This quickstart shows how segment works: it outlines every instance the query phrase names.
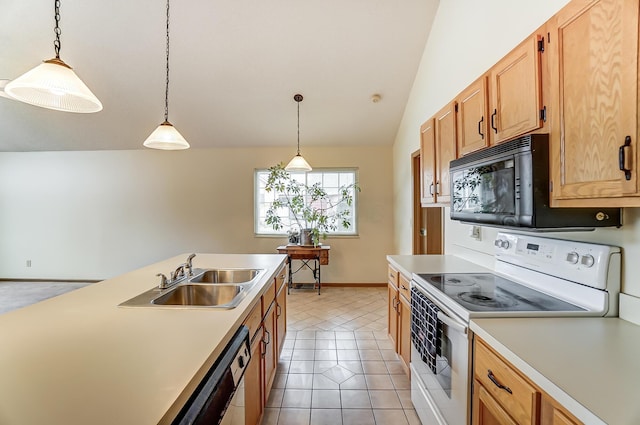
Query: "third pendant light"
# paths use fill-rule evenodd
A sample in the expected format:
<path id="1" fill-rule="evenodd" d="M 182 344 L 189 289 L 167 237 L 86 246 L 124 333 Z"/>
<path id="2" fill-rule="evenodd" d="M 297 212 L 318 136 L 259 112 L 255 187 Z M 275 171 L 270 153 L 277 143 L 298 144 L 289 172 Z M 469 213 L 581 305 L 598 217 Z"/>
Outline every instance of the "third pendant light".
<path id="1" fill-rule="evenodd" d="M 306 160 L 305 160 L 300 153 L 300 103 L 303 99 L 303 96 L 300 94 L 295 94 L 294 99 L 297 103 L 297 153 L 284 169 L 287 171 L 296 171 L 307 172 L 312 170 L 312 168 Z"/>

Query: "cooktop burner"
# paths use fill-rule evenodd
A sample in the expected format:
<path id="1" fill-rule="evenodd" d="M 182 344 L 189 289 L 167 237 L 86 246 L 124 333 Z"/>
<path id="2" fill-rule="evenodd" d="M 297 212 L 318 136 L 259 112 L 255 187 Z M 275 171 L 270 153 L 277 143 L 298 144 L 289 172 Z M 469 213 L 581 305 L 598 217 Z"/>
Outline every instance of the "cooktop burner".
<path id="1" fill-rule="evenodd" d="M 470 311 L 585 311 L 582 308 L 499 276 L 489 273 L 446 273 L 442 274 L 419 274 L 420 279 L 431 285 L 449 297 L 453 301 Z"/>

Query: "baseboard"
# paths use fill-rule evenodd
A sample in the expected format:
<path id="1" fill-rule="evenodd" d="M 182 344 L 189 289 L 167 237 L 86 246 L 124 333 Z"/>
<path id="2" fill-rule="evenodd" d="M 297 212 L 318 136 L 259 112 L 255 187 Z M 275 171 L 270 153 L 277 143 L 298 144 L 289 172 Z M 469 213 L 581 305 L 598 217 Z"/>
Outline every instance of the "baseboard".
<path id="1" fill-rule="evenodd" d="M 46 282 L 69 283 L 95 283 L 100 282 L 103 280 L 83 279 L 40 279 L 14 278 L 16 279 L 8 278 L 0 278 L 0 282 L 4 281 L 5 282 L 9 281 L 12 282 Z"/>
<path id="2" fill-rule="evenodd" d="M 388 283 L 326 283 L 322 282 L 322 287 L 386 287 Z"/>

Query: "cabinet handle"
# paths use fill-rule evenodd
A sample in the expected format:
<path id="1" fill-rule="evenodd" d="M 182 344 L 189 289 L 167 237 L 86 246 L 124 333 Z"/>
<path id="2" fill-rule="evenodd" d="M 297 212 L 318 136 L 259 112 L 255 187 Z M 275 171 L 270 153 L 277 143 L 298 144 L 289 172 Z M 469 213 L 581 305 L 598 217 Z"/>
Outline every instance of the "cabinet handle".
<path id="1" fill-rule="evenodd" d="M 280 304 L 277 304 L 276 307 L 276 316 L 279 317 L 282 315 L 282 308 Z"/>
<path id="2" fill-rule="evenodd" d="M 478 132 L 482 139 L 484 139 L 484 134 L 482 132 L 482 124 L 484 120 L 484 116 L 482 116 L 478 123 Z"/>
<path id="3" fill-rule="evenodd" d="M 392 300 L 392 305 L 393 309 L 397 312 L 397 308 L 396 301 L 398 299 L 394 296 Z"/>
<path id="4" fill-rule="evenodd" d="M 498 132 L 498 130 L 495 124 L 495 118 L 497 114 L 497 109 L 494 109 L 494 111 L 491 116 L 491 126 L 495 133 L 497 134 Z"/>
<path id="5" fill-rule="evenodd" d="M 436 195 L 440 194 L 440 183 L 441 182 L 437 181 L 435 187 L 435 191 Z"/>
<path id="6" fill-rule="evenodd" d="M 433 189 L 434 185 L 433 181 L 429 186 L 429 193 L 430 195 L 434 195 Z"/>
<path id="7" fill-rule="evenodd" d="M 408 289 L 405 285 L 401 285 L 401 288 L 404 290 L 408 290 Z"/>
<path id="8" fill-rule="evenodd" d="M 267 341 L 263 341 L 265 344 L 265 348 L 266 350 L 266 346 L 270 344 L 271 342 L 270 332 L 269 331 L 265 329 L 265 335 L 267 338 L 268 336 Z"/>
<path id="9" fill-rule="evenodd" d="M 263 347 L 261 355 L 262 358 L 265 358 L 267 350 L 267 345 L 263 339 L 261 342 L 261 343 Z"/>
<path id="10" fill-rule="evenodd" d="M 626 148 L 631 148 L 631 137 L 626 135 L 625 140 L 623 145 L 619 147 L 619 169 L 625 173 L 625 178 L 627 181 L 631 179 L 631 169 L 626 169 L 625 158 L 625 152 Z"/>
<path id="11" fill-rule="evenodd" d="M 493 374 L 491 370 L 488 370 L 488 374 L 487 377 L 499 388 L 504 390 L 510 394 L 512 394 L 512 390 L 510 388 L 499 383 Z"/>

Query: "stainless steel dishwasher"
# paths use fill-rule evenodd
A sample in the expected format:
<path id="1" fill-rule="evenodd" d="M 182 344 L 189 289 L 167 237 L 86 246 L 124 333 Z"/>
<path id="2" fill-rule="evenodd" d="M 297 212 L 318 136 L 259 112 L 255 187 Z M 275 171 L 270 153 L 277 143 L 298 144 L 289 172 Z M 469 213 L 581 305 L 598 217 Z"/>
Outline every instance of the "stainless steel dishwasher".
<path id="1" fill-rule="evenodd" d="M 245 326 L 241 326 L 224 350 L 216 362 L 209 371 L 171 424 L 178 425 L 184 425 L 191 424 L 195 425 L 226 424 L 244 424 L 244 408 L 243 404 L 244 395 L 240 392 L 234 397 L 238 388 L 244 390 L 242 383 L 243 374 L 250 360 L 249 329 Z"/>

